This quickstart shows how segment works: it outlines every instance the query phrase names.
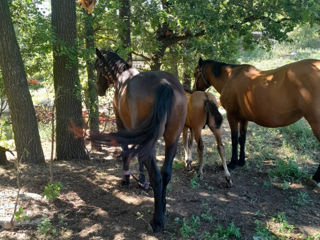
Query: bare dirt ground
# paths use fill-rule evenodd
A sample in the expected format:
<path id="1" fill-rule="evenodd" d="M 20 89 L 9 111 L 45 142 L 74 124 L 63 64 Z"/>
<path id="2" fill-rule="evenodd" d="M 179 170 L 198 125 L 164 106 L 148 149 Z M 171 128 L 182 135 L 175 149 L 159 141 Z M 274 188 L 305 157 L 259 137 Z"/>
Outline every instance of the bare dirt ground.
<path id="1" fill-rule="evenodd" d="M 235 227 L 239 228 L 241 235 L 240 239 L 263 239 L 254 237 L 257 232 L 256 220 L 271 229 L 273 235 L 277 237 L 276 223 L 272 220 L 275 214 L 284 212 L 288 223 L 293 226 L 288 236 L 281 239 L 307 239 L 306 236 L 313 236 L 320 232 L 320 193 L 307 184 L 292 184 L 284 191 L 278 184 L 270 183 L 267 169 L 272 168 L 269 159 L 265 159 L 258 168 L 250 162 L 244 167 L 232 171 L 233 187 L 227 189 L 220 160 L 214 162 L 211 158 L 218 159 L 215 149 L 215 141 L 207 128 L 203 132 L 205 147 L 211 147 L 212 152 L 207 154 L 207 164 L 204 170 L 204 179 L 200 181 L 194 178 L 197 167 L 197 161 L 193 162 L 194 170 L 188 172 L 183 168 L 175 167 L 168 190 L 167 199 L 167 210 L 165 232 L 153 234 L 148 224 L 152 217 L 153 207 L 153 194 L 152 189 L 147 192 L 138 188 L 135 180 L 131 179 L 131 186 L 127 188 L 120 185 L 121 180 L 122 166 L 120 159 L 116 158 L 117 153 L 116 149 L 107 149 L 103 152 L 91 154 L 91 160 L 65 161 L 55 162 L 53 168 L 54 180 L 62 183 L 63 188 L 57 200 L 50 202 L 43 197 L 43 190 L 49 180 L 49 172 L 47 167 L 31 166 L 21 166 L 21 183 L 22 187 L 19 204 L 30 219 L 22 223 L 18 223 L 14 229 L 6 229 L 0 226 L 0 239 L 40 239 L 46 236 L 40 236 L 39 225 L 44 215 L 48 216 L 51 222 L 51 228 L 57 231 L 51 235 L 51 239 L 185 239 L 204 239 L 204 232 L 212 233 L 219 224 L 225 228 L 233 222 Z M 15 170 L 0 168 L 0 224 L 10 219 L 13 209 L 17 189 Z M 193 216 L 199 216 L 204 213 L 212 217 L 209 222 L 200 217 L 201 225 L 196 228 L 196 232 L 188 237 L 183 238 L 180 230 L 184 219 L 189 219 Z M 298 196 L 302 192 L 308 195 L 308 200 L 303 204 L 297 202 Z M 158 152 L 159 166 L 163 160 L 163 146 L 159 143 Z M 176 157 L 176 161 L 181 161 L 184 156 L 181 144 Z M 225 122 L 225 138 L 226 145 L 230 144 L 228 127 Z M 132 161 L 132 170 L 137 176 L 137 162 Z M 192 187 L 191 181 L 198 183 Z M 313 169 L 311 173 L 317 169 L 313 164 Z M 193 155 L 196 160 L 195 149 Z"/>

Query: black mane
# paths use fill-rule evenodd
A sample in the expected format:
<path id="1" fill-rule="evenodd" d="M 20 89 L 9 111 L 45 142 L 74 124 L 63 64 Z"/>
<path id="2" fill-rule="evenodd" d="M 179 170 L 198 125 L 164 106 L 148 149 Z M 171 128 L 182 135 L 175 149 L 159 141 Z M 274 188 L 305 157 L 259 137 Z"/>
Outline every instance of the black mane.
<path id="1" fill-rule="evenodd" d="M 130 65 L 115 52 L 114 52 L 110 50 L 106 51 L 107 50 L 101 50 L 101 52 L 105 59 L 105 68 L 107 72 L 107 73 L 111 74 L 114 79 L 116 79 L 117 74 L 121 74 L 122 73 L 130 68 Z M 96 65 L 98 60 L 97 58 Z"/>
<path id="2" fill-rule="evenodd" d="M 231 68 L 236 67 L 240 65 L 234 64 L 230 64 L 223 62 L 221 62 L 213 60 L 206 60 L 201 64 L 205 65 L 203 64 L 208 64 L 212 66 L 211 69 L 211 70 L 215 77 L 219 77 L 220 76 L 222 71 L 221 70 L 222 67 L 226 66 L 233 67 Z"/>

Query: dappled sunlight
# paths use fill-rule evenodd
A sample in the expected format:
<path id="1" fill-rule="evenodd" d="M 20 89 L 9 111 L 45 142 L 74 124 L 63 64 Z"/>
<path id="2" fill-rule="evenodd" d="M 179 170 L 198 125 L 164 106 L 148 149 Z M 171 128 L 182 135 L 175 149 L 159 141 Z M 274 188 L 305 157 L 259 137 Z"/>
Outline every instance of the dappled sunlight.
<path id="1" fill-rule="evenodd" d="M 100 230 L 102 229 L 102 225 L 100 224 L 95 224 L 91 226 L 88 226 L 83 229 L 78 233 L 80 237 L 85 238 L 94 233 L 96 233 Z"/>
<path id="2" fill-rule="evenodd" d="M 142 196 L 135 195 L 137 196 L 133 196 L 132 194 L 120 191 L 116 189 L 116 190 L 113 191 L 112 194 L 119 199 L 128 204 L 135 205 L 137 206 L 141 204 L 141 203 L 145 201 L 146 200 L 140 197 Z M 154 200 L 152 199 L 154 198 L 149 198 L 150 201 Z"/>

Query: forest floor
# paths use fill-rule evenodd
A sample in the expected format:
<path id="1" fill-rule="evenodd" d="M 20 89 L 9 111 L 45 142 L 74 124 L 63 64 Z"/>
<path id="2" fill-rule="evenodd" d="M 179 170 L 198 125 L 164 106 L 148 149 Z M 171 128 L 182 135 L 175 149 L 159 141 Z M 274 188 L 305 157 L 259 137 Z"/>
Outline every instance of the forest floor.
<path id="1" fill-rule="evenodd" d="M 152 219 L 153 207 L 153 190 L 145 191 L 139 188 L 137 182 L 131 178 L 130 188 L 121 186 L 122 163 L 118 157 L 119 149 L 106 147 L 103 152 L 91 153 L 91 160 L 65 161 L 54 162 L 53 171 L 54 181 L 60 182 L 63 186 L 58 198 L 50 203 L 43 195 L 43 191 L 49 180 L 49 171 L 47 167 L 21 165 L 21 188 L 18 206 L 28 218 L 21 222 L 16 222 L 15 228 L 6 230 L 5 226 L 11 217 L 17 192 L 16 174 L 13 169 L 0 168 L 0 239 L 93 239 L 200 239 L 309 239 L 320 239 L 320 192 L 305 182 L 285 182 L 270 177 L 270 171 L 276 167 L 272 155 L 259 156 L 249 149 L 253 141 L 252 130 L 260 131 L 256 125 L 249 124 L 248 139 L 248 160 L 246 166 L 231 171 L 234 187 L 227 188 L 213 136 L 208 128 L 203 130 L 204 143 L 207 150 L 203 181 L 197 178 L 196 171 L 198 166 L 197 161 L 193 160 L 193 170 L 187 172 L 183 166 L 184 153 L 180 142 L 174 165 L 172 178 L 168 187 L 165 232 L 153 234 L 148 223 Z M 270 138 L 266 135 L 262 135 L 270 150 L 276 155 L 282 145 L 281 136 Z M 228 159 L 230 155 L 230 132 L 226 121 L 224 121 L 224 136 Z M 302 166 L 310 175 L 317 169 L 317 162 L 311 161 Z M 157 146 L 157 159 L 160 166 L 164 158 L 162 141 Z M 137 176 L 137 161 L 131 161 L 132 171 Z M 192 156 L 197 160 L 195 148 Z M 50 156 L 50 150 L 45 152 Z"/>

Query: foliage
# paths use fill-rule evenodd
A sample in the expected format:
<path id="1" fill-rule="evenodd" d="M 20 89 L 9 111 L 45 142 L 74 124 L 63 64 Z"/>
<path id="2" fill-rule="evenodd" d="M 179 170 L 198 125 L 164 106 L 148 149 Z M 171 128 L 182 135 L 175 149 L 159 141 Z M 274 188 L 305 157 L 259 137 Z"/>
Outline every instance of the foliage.
<path id="1" fill-rule="evenodd" d="M 233 222 L 231 222 L 230 225 L 225 228 L 221 227 L 223 226 L 219 224 L 215 229 L 213 233 L 213 234 L 206 232 L 202 238 L 204 240 L 227 240 L 232 238 L 233 237 L 237 239 L 240 239 L 241 237 L 240 229 L 236 227 L 235 226 Z"/>
<path id="2" fill-rule="evenodd" d="M 14 219 L 17 221 L 27 221 L 31 219 L 27 216 L 22 207 L 19 207 L 18 212 L 17 210 L 14 214 Z"/>
<path id="3" fill-rule="evenodd" d="M 184 238 L 189 238 L 191 236 L 196 234 L 198 229 L 200 226 L 201 225 L 200 218 L 197 216 L 192 215 L 191 219 L 188 220 L 184 218 L 182 224 L 181 228 L 180 229 L 181 236 Z"/>
<path id="4" fill-rule="evenodd" d="M 44 191 L 44 195 L 48 200 L 52 201 L 56 199 L 59 195 L 60 191 L 62 190 L 63 186 L 60 182 L 54 182 L 56 183 L 48 184 L 49 185 L 45 186 Z"/>
<path id="5" fill-rule="evenodd" d="M 50 239 L 57 236 L 57 234 L 58 234 L 56 229 L 52 224 L 48 216 L 47 215 L 43 215 L 41 222 L 37 225 L 37 234 L 40 236 L 44 236 L 45 239 Z"/>
<path id="6" fill-rule="evenodd" d="M 306 174 L 302 171 L 298 164 L 293 160 L 291 158 L 287 157 L 285 160 L 281 159 L 277 160 L 276 162 L 276 166 L 274 169 L 268 170 L 268 175 L 273 178 L 278 178 L 282 180 L 283 181 L 289 182 L 293 182 L 297 181 L 300 182 L 306 178 Z"/>
<path id="7" fill-rule="evenodd" d="M 200 187 L 199 178 L 198 174 L 195 173 L 193 177 L 190 181 L 190 182 L 192 189 L 196 189 Z"/>
<path id="8" fill-rule="evenodd" d="M 254 238 L 255 237 L 259 239 L 268 240 L 277 240 L 278 238 L 271 233 L 268 229 L 268 228 L 262 225 L 261 224 L 259 220 L 256 220 L 255 223 L 256 225 Z"/>

